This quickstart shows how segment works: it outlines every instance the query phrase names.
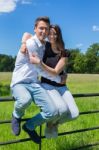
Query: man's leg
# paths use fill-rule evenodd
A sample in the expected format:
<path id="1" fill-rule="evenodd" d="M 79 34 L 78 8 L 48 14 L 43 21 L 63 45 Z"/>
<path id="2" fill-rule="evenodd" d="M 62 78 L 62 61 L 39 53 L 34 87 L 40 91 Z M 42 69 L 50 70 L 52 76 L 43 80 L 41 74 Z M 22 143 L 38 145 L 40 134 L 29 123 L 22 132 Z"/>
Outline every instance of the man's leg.
<path id="1" fill-rule="evenodd" d="M 21 118 L 24 114 L 26 108 L 30 105 L 31 101 L 32 101 L 31 96 L 28 90 L 26 89 L 24 84 L 19 84 L 15 85 L 12 89 L 12 94 L 15 100 L 14 109 L 12 116 L 12 130 L 15 135 L 19 135 L 20 133 L 20 126 Z"/>
<path id="2" fill-rule="evenodd" d="M 42 86 L 41 88 L 41 85 L 34 83 L 31 85 L 32 87 L 31 89 L 29 87 L 29 90 L 31 90 L 31 92 L 31 93 L 33 96 L 35 102 L 37 106 L 39 106 L 41 110 L 42 111 L 35 116 L 26 122 L 26 127 L 30 130 L 32 131 L 33 130 L 38 126 L 41 125 L 41 124 L 46 122 L 52 119 L 58 115 L 58 111 L 54 103 L 53 102 L 53 101 L 46 91 Z"/>

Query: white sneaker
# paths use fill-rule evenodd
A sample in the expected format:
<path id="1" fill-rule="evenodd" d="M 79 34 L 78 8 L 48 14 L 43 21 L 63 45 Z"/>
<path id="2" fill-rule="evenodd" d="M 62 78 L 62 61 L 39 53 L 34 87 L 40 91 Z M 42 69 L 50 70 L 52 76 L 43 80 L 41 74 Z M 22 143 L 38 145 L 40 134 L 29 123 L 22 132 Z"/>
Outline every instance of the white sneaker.
<path id="1" fill-rule="evenodd" d="M 46 124 L 45 133 L 45 137 L 48 138 L 54 138 L 58 137 L 58 125 L 56 125 L 56 124 L 51 126 L 50 128 L 48 125 L 49 124 Z"/>

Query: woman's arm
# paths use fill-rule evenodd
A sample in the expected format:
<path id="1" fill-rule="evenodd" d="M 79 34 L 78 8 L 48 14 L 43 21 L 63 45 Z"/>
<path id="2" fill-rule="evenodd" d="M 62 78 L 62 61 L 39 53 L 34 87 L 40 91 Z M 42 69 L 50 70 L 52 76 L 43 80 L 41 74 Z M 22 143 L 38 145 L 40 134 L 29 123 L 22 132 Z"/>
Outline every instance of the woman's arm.
<path id="1" fill-rule="evenodd" d="M 59 75 L 59 74 L 64 68 L 68 61 L 68 58 L 66 57 L 62 57 L 56 65 L 55 68 L 52 68 L 48 66 L 44 63 L 41 61 L 40 63 L 43 69 L 47 71 L 53 75 Z"/>
<path id="2" fill-rule="evenodd" d="M 64 68 L 68 61 L 68 58 L 66 57 L 62 57 L 56 65 L 55 68 L 50 67 L 46 65 L 43 61 L 41 61 L 39 57 L 34 54 L 32 55 L 30 61 L 31 59 L 31 63 L 38 64 L 40 64 L 43 69 L 44 70 L 51 74 L 52 75 L 57 76 L 55 75 L 59 75 L 59 74 Z"/>

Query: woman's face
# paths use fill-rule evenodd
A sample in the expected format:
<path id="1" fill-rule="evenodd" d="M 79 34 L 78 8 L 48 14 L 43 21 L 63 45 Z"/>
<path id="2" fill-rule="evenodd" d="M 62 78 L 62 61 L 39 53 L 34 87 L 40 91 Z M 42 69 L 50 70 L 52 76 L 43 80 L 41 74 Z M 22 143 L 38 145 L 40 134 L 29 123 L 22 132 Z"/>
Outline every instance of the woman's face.
<path id="1" fill-rule="evenodd" d="M 54 28 L 51 28 L 49 34 L 49 39 L 50 43 L 55 43 L 57 38 L 57 34 Z"/>

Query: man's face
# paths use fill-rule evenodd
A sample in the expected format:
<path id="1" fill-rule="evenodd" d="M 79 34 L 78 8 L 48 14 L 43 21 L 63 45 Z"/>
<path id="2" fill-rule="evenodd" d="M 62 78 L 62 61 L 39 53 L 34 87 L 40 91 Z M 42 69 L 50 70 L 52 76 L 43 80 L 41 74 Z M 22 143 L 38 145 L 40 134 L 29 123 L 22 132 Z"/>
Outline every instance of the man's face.
<path id="1" fill-rule="evenodd" d="M 34 31 L 36 34 L 39 40 L 43 43 L 46 37 L 48 36 L 49 32 L 49 25 L 45 22 L 43 21 L 39 21 L 37 25 L 34 30 Z"/>

